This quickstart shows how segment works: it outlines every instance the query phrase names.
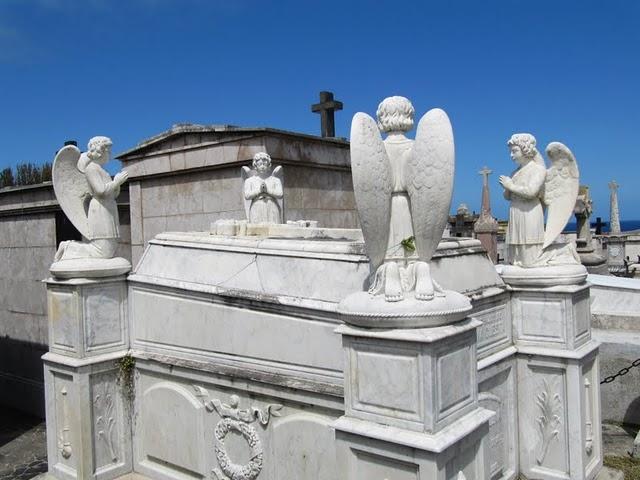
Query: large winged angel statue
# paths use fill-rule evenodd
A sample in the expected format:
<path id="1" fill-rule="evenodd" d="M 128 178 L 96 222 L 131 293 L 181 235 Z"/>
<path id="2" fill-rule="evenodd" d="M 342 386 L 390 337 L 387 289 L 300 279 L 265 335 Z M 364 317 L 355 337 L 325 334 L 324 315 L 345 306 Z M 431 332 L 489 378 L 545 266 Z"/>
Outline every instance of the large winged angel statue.
<path id="1" fill-rule="evenodd" d="M 121 186 L 127 180 L 128 172 L 119 172 L 113 179 L 102 167 L 110 158 L 112 142 L 108 137 L 97 136 L 90 139 L 87 152 L 82 153 L 75 145 L 64 146 L 57 154 L 53 166 L 53 184 L 56 197 L 63 211 L 85 240 L 81 242 L 75 241 L 64 241 L 60 243 L 51 270 L 54 275 L 63 277 L 84 276 L 106 276 L 114 274 L 126 273 L 130 267 L 129 262 L 121 258 L 114 258 L 120 237 L 118 213 L 116 199 L 119 195 Z"/>
<path id="2" fill-rule="evenodd" d="M 445 291 L 431 276 L 430 261 L 441 239 L 448 217 L 452 197 L 455 155 L 452 127 L 444 110 L 432 109 L 423 116 L 418 125 L 415 140 L 408 139 L 405 134 L 414 127 L 414 108 L 408 99 L 396 95 L 382 100 L 377 111 L 377 122 L 365 113 L 357 113 L 353 118 L 351 130 L 351 164 L 355 196 L 367 254 L 371 263 L 372 279 L 367 298 L 357 294 L 347 297 L 340 307 L 341 311 L 370 310 L 374 304 L 378 310 L 391 316 L 396 312 L 407 309 L 403 314 L 431 311 L 430 315 L 435 318 L 435 311 L 451 313 L 451 299 L 455 297 L 453 310 L 467 311 L 468 299 L 457 292 Z M 414 326 L 424 325 L 421 320 L 416 320 Z M 383 142 L 381 132 L 388 134 Z"/>
<path id="3" fill-rule="evenodd" d="M 507 143 L 511 153 L 512 160 L 517 163 L 518 167 L 511 177 L 501 175 L 499 180 L 504 189 L 504 197 L 511 201 L 506 241 L 508 249 L 508 262 L 519 267 L 537 267 L 559 265 L 580 264 L 580 259 L 572 243 L 554 243 L 573 213 L 579 189 L 579 170 L 574 155 L 563 143 L 551 142 L 545 150 L 552 164 L 548 170 L 542 157 L 537 149 L 535 137 L 527 132 L 512 135 Z M 546 227 L 544 221 L 544 206 L 548 207 Z"/>
<path id="4" fill-rule="evenodd" d="M 258 152 L 253 159 L 253 169 L 243 166 L 241 171 L 243 182 L 243 197 L 248 223 L 277 224 L 283 223 L 283 178 L 282 165 L 271 169 L 271 158 L 266 152 Z"/>

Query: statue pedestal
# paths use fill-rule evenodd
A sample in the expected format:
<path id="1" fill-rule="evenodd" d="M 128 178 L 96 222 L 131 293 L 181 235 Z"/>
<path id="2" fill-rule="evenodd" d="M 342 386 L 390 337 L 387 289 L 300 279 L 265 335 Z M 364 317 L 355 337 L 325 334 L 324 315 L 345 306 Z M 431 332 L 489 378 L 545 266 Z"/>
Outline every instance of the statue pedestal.
<path id="1" fill-rule="evenodd" d="M 131 364 L 117 362 L 126 355 L 129 343 L 127 327 L 127 294 L 126 277 L 120 276 L 95 279 L 46 280 L 47 289 L 50 351 L 43 356 L 44 363 L 49 476 L 60 480 L 91 479 L 107 480 L 116 478 L 132 470 L 131 432 L 129 407 L 133 369 Z"/>
<path id="2" fill-rule="evenodd" d="M 455 478 L 478 479 L 489 478 L 489 466 L 485 458 L 485 442 L 493 413 L 478 406 L 476 344 L 476 329 L 481 322 L 468 319 L 453 325 L 432 328 L 376 330 L 343 325 L 336 330 L 342 335 L 345 355 L 345 415 L 335 422 L 339 472 L 344 472 L 346 479 L 385 478 L 397 480 L 424 478 L 442 480 Z"/>
<path id="3" fill-rule="evenodd" d="M 509 275 L 502 275 L 505 282 L 510 285 L 512 292 L 511 304 L 514 326 L 514 341 L 518 351 L 518 401 L 519 451 L 520 471 L 528 478 L 545 479 L 593 479 L 602 468 L 602 449 L 599 382 L 598 343 L 591 339 L 589 286 L 585 281 L 577 282 L 577 273 L 567 268 L 563 277 L 559 270 L 555 279 L 550 275 L 545 285 L 538 269 L 519 269 L 532 271 L 529 285 L 524 276 L 515 277 L 512 266 Z M 509 281 L 517 277 L 515 284 Z"/>

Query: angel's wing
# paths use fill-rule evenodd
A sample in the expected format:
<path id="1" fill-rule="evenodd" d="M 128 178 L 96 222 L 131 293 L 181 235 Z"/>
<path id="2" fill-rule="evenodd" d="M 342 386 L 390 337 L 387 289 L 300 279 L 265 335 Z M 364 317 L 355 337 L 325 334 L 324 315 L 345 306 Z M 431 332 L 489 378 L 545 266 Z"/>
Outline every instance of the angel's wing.
<path id="1" fill-rule="evenodd" d="M 421 260 L 428 262 L 434 253 L 440 241 L 447 222 L 452 198 L 455 157 L 453 131 L 448 117 L 442 109 L 432 109 L 423 116 L 418 125 L 413 150 L 405 171 L 405 181 L 410 198 L 413 227 L 417 252 Z"/>
<path id="2" fill-rule="evenodd" d="M 81 155 L 80 150 L 71 144 L 62 148 L 57 154 L 54 161 L 52 171 L 52 176 L 54 191 L 57 199 L 62 209 L 65 214 L 75 227 L 85 238 L 90 239 L 90 231 L 87 214 L 88 204 L 88 200 L 90 200 L 90 190 L 85 176 L 77 167 L 78 161 Z"/>
<path id="3" fill-rule="evenodd" d="M 371 117 L 364 113 L 359 112 L 354 115 L 351 126 L 350 151 L 354 192 L 367 253 L 371 261 L 374 271 L 384 260 L 388 244 L 392 183 L 392 172 L 386 150 L 376 123 Z"/>
<path id="4" fill-rule="evenodd" d="M 579 188 L 579 173 L 576 159 L 568 147 L 558 142 L 551 142 L 546 149 L 547 155 L 551 161 L 551 166 L 548 170 L 544 187 L 543 201 L 548 207 L 547 220 L 543 249 L 551 244 L 564 229 L 574 210 Z"/>
<path id="5" fill-rule="evenodd" d="M 284 176 L 283 169 L 281 164 L 273 169 L 272 174 L 275 177 L 279 179 L 282 187 L 283 195 L 284 193 Z M 275 199 L 278 205 L 280 216 L 280 223 L 284 223 L 284 194 L 283 196 Z"/>
<path id="6" fill-rule="evenodd" d="M 250 212 L 251 200 L 246 200 L 244 192 L 244 186 L 247 179 L 252 176 L 252 170 L 246 166 L 242 166 L 241 170 L 242 186 L 241 195 L 242 193 L 242 199 L 246 215 L 247 220 L 250 221 Z"/>

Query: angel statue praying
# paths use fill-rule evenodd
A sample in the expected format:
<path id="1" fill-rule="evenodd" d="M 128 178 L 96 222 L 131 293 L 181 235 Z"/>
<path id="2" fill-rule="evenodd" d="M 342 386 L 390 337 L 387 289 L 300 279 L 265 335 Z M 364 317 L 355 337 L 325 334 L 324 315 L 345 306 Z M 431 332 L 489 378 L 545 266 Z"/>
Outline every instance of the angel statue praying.
<path id="1" fill-rule="evenodd" d="M 470 309 L 468 299 L 459 293 L 443 289 L 432 277 L 430 261 L 441 239 L 448 218 L 452 195 L 455 154 L 452 128 L 446 113 L 439 109 L 432 109 L 423 116 L 418 125 L 415 140 L 407 138 L 406 133 L 414 126 L 414 109 L 409 99 L 394 95 L 383 100 L 377 108 L 377 123 L 365 113 L 357 113 L 353 118 L 351 130 L 351 161 L 354 191 L 367 254 L 371 263 L 372 276 L 369 291 L 352 294 L 340 303 L 339 310 L 346 322 L 371 326 L 430 326 L 455 321 L 451 316 Z M 381 132 L 388 135 L 382 141 Z"/>
<path id="2" fill-rule="evenodd" d="M 271 171 L 271 158 L 266 152 L 258 152 L 253 159 L 253 169 L 242 167 L 243 193 L 246 214 L 249 223 L 276 224 L 283 223 L 283 178 L 282 166 L 278 166 Z"/>
<path id="3" fill-rule="evenodd" d="M 53 183 L 56 197 L 63 211 L 86 241 L 65 241 L 60 243 L 51 270 L 55 276 L 66 277 L 84 276 L 88 277 L 115 275 L 125 273 L 131 268 L 129 262 L 121 258 L 114 258 L 120 237 L 118 213 L 116 199 L 119 195 L 121 186 L 127 180 L 128 172 L 119 172 L 113 179 L 102 167 L 110 158 L 112 142 L 108 137 L 97 136 L 90 139 L 87 152 L 82 153 L 73 145 L 66 146 L 57 153 L 53 167 Z"/>
<path id="4" fill-rule="evenodd" d="M 570 150 L 562 143 L 552 142 L 547 147 L 546 152 L 551 162 L 551 167 L 547 170 L 543 159 L 536 147 L 536 140 L 533 135 L 526 133 L 513 134 L 507 143 L 513 160 L 519 166 L 510 177 L 500 175 L 499 180 L 504 189 L 505 198 L 511 201 L 508 228 L 506 238 L 508 262 L 519 267 L 536 267 L 580 263 L 573 244 L 559 244 L 553 243 L 566 225 L 573 212 L 578 192 L 579 182 L 579 173 L 575 158 Z M 548 207 L 547 224 L 545 229 L 543 205 Z"/>

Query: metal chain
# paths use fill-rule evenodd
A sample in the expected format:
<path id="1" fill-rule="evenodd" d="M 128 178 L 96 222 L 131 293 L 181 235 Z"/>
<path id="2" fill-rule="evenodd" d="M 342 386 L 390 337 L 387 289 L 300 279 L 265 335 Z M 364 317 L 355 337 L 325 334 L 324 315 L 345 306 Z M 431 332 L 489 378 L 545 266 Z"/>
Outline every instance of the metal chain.
<path id="1" fill-rule="evenodd" d="M 616 374 L 609 376 L 605 377 L 605 379 L 600 382 L 600 384 L 604 384 L 613 382 L 618 377 L 626 375 L 633 367 L 639 367 L 640 365 L 640 358 L 634 361 L 630 366 L 620 369 Z"/>

